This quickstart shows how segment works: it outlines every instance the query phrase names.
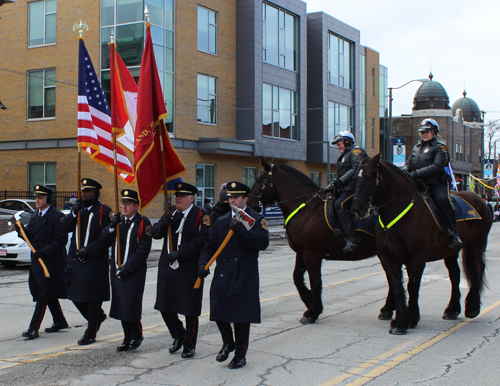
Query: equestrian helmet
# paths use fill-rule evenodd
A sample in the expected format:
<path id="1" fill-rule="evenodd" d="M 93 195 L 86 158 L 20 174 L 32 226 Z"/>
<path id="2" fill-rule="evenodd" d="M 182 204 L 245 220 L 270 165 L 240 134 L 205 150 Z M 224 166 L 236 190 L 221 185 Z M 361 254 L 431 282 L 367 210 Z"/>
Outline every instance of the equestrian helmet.
<path id="1" fill-rule="evenodd" d="M 334 145 L 336 145 L 338 141 L 343 141 L 345 145 L 345 141 L 348 141 L 352 143 L 356 142 L 354 137 L 350 132 L 346 131 L 341 131 L 335 136 L 331 144 Z"/>
<path id="2" fill-rule="evenodd" d="M 435 133 L 439 133 L 439 126 L 437 122 L 433 119 L 424 119 L 421 123 L 418 132 L 421 132 L 429 130 L 434 130 Z"/>

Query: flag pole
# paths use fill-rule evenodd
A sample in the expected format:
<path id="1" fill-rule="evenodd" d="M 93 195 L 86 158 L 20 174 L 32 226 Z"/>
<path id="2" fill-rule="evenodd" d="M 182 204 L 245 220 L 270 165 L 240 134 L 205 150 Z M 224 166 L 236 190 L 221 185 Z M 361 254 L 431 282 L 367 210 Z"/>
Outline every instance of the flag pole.
<path id="1" fill-rule="evenodd" d="M 117 155 L 116 132 L 115 128 L 113 126 L 112 133 L 113 150 L 114 166 L 114 182 L 115 204 L 116 212 L 114 213 L 119 213 L 120 211 L 118 195 L 118 174 Z M 121 266 L 121 248 L 120 229 L 120 225 L 118 222 L 116 225 L 116 246 L 115 251 L 116 263 L 119 269 Z M 112 60 L 116 70 L 116 58 L 115 54 L 116 46 L 114 42 L 114 35 L 112 31 L 110 38 L 110 48 L 113 44 L 113 58 Z M 111 82 L 115 81 L 113 75 L 111 78 Z"/>

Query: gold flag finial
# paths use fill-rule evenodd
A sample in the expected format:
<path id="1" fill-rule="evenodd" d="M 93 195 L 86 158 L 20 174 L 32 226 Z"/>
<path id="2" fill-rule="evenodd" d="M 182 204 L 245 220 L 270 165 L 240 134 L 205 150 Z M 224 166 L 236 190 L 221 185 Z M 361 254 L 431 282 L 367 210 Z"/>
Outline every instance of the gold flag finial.
<path id="1" fill-rule="evenodd" d="M 115 32 L 111 31 L 110 38 L 110 43 L 113 44 L 114 44 L 114 33 Z"/>
<path id="2" fill-rule="evenodd" d="M 86 29 L 88 32 L 89 30 L 87 23 L 82 21 L 83 20 L 79 20 L 78 22 L 73 25 L 73 31 L 77 30 L 78 28 L 79 37 L 82 38 L 84 29 Z"/>

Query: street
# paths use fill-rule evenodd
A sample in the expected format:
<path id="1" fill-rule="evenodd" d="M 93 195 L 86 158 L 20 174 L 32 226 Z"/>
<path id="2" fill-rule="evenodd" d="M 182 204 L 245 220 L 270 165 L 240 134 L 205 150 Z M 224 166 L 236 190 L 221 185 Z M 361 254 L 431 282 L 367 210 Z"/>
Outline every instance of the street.
<path id="1" fill-rule="evenodd" d="M 155 300 L 157 268 L 160 251 L 156 249 L 150 254 L 143 308 L 144 343 L 137 351 L 117 352 L 116 347 L 122 342 L 122 329 L 119 321 L 109 318 L 102 324 L 95 344 L 80 347 L 76 343 L 86 329 L 85 320 L 69 300 L 60 301 L 71 328 L 47 335 L 43 330 L 52 324 L 51 315 L 47 310 L 38 340 L 25 340 L 20 335 L 28 326 L 34 307 L 27 284 L 28 266 L 0 270 L 1 301 L 0 360 L 0 385 L 7 385 L 208 385 L 268 386 L 289 385 L 447 385 L 498 385 L 498 368 L 500 364 L 500 282 L 495 278 L 500 276 L 500 224 L 494 222 L 489 237 L 486 272 L 487 285 L 482 298 L 482 312 L 475 320 L 466 319 L 463 314 L 468 285 L 461 275 L 462 311 L 457 321 L 442 320 L 441 316 L 449 300 L 450 288 L 447 271 L 442 261 L 429 263 L 425 270 L 420 293 L 421 320 L 417 327 L 403 336 L 389 335 L 389 322 L 376 319 L 387 294 L 386 278 L 377 257 L 358 262 L 323 261 L 323 292 L 324 312 L 314 325 L 299 325 L 305 307 L 296 292 L 292 277 L 295 255 L 283 237 L 274 237 L 268 249 L 260 254 L 259 263 L 261 285 L 262 323 L 251 326 L 247 365 L 239 370 L 228 370 L 228 362 L 220 363 L 214 359 L 222 344 L 219 332 L 214 322 L 209 321 L 209 287 L 212 275 L 208 277 L 204 290 L 204 302 L 195 358 L 181 360 L 181 351 L 171 355 L 168 350 L 172 341 L 159 312 L 153 309 Z M 108 314 L 110 302 L 102 306 Z"/>

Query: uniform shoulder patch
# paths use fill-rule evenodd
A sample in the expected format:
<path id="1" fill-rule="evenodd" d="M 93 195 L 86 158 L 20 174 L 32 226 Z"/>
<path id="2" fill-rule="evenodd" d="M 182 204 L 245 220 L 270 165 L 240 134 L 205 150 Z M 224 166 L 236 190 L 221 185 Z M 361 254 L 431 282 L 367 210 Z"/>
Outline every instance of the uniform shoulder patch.
<path id="1" fill-rule="evenodd" d="M 261 221 L 261 225 L 263 229 L 268 230 L 268 227 L 267 220 L 263 218 Z"/>
<path id="2" fill-rule="evenodd" d="M 356 149 L 352 150 L 352 153 L 356 156 L 360 155 L 361 154 L 361 150 L 359 149 Z"/>
<path id="3" fill-rule="evenodd" d="M 210 217 L 208 215 L 204 215 L 203 218 L 203 224 L 207 226 L 210 226 L 211 225 L 210 221 Z"/>
<path id="4" fill-rule="evenodd" d="M 443 152 L 447 152 L 447 149 L 445 145 L 441 145 L 440 147 Z"/>
<path id="5" fill-rule="evenodd" d="M 151 230 L 151 225 L 147 225 L 146 228 L 146 234 L 147 236 L 151 236 L 152 235 Z"/>

